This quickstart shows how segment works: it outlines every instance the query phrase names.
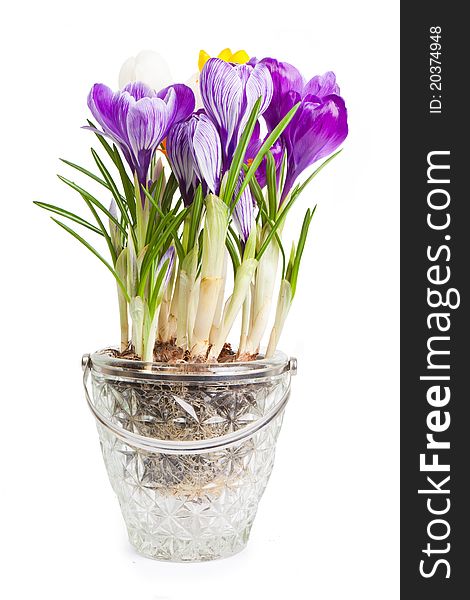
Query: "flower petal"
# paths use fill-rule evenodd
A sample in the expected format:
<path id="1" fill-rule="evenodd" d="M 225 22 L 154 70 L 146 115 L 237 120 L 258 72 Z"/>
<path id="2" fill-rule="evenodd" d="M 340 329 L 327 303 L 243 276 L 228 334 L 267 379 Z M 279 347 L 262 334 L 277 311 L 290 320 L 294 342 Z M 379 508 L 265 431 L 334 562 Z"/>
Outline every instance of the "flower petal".
<path id="1" fill-rule="evenodd" d="M 192 132 L 194 129 L 194 125 L 191 120 L 179 123 L 172 126 L 168 134 L 166 146 L 169 162 L 178 182 L 185 206 L 191 204 L 197 183 L 196 174 L 196 168 L 192 146 Z"/>
<path id="2" fill-rule="evenodd" d="M 330 71 L 324 74 L 313 77 L 305 86 L 302 93 L 302 96 L 313 95 L 322 98 L 325 96 L 333 94 L 338 95 L 340 94 L 340 89 L 336 82 L 336 75 Z"/>
<path id="3" fill-rule="evenodd" d="M 218 125 L 224 150 L 226 151 L 239 122 L 243 92 L 242 82 L 235 68 L 227 62 L 217 58 L 211 58 L 206 63 L 201 73 L 200 86 L 202 99 L 206 112 L 214 121 Z"/>
<path id="4" fill-rule="evenodd" d="M 246 187 L 234 208 L 233 219 L 237 229 L 243 242 L 246 243 L 254 223 L 254 202 L 249 187 Z M 242 182 L 241 176 L 236 187 L 235 194 L 237 194 Z"/>
<path id="5" fill-rule="evenodd" d="M 194 153 L 194 157 L 199 171 L 200 179 L 206 183 L 209 190 L 214 194 L 218 193 L 222 163 L 222 155 L 219 135 L 212 121 L 205 115 L 200 115 L 195 128 L 192 141 Z"/>
<path id="6" fill-rule="evenodd" d="M 142 82 L 133 82 L 128 84 L 123 88 L 122 92 L 128 92 L 135 100 L 139 100 L 145 97 L 154 97 L 155 93 L 148 85 Z"/>
<path id="7" fill-rule="evenodd" d="M 168 65 L 162 56 L 155 52 L 147 50 L 143 50 L 136 57 L 131 57 L 122 65 L 119 75 L 119 86 L 122 90 L 127 83 L 139 81 L 146 83 L 152 90 L 158 90 L 170 84 L 172 77 Z"/>
<path id="8" fill-rule="evenodd" d="M 309 96 L 304 100 L 283 134 L 287 149 L 288 164 L 286 181 L 283 192 L 283 200 L 300 174 L 309 166 L 315 162 L 331 154 L 344 140 L 348 135 L 347 112 L 344 101 L 339 95 L 330 95 L 321 99 L 314 96 Z"/>
<path id="9" fill-rule="evenodd" d="M 88 106 L 94 117 L 102 127 L 105 133 L 111 136 L 119 143 L 127 144 L 128 140 L 126 124 L 128 111 L 134 100 L 128 93 L 113 93 L 109 87 L 103 84 L 94 84 L 88 96 Z"/>
<path id="10" fill-rule="evenodd" d="M 161 90 L 156 94 L 158 98 L 165 99 L 171 89 L 175 92 L 176 106 L 176 110 L 172 122 L 176 123 L 184 120 L 195 110 L 195 97 L 192 89 L 188 86 L 184 84 L 175 84 Z"/>
<path id="11" fill-rule="evenodd" d="M 295 92 L 301 94 L 304 84 L 303 78 L 299 71 L 292 65 L 286 62 L 280 62 L 275 59 L 267 57 L 259 61 L 267 67 L 270 72 L 272 78 L 273 86 L 272 100 L 270 105 L 264 113 L 264 117 L 270 130 L 274 129 L 294 104 L 290 106 L 285 102 L 285 96 L 290 92 Z"/>
<path id="12" fill-rule="evenodd" d="M 245 95 L 242 110 L 243 114 L 239 124 L 239 132 L 242 132 L 247 122 L 255 104 L 260 97 L 262 98 L 260 109 L 260 114 L 263 114 L 270 104 L 272 98 L 273 88 L 272 78 L 268 69 L 264 64 L 258 63 L 254 68 L 249 65 L 236 65 L 235 69 L 239 74 L 243 83 L 245 84 Z"/>

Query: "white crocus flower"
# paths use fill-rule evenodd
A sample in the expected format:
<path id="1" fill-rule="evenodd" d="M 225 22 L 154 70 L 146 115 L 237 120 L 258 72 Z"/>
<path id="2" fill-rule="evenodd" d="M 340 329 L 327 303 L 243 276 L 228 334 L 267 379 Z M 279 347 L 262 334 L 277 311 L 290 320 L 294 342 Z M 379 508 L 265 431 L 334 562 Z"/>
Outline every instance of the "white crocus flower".
<path id="1" fill-rule="evenodd" d="M 137 56 L 128 58 L 122 66 L 119 75 L 119 87 L 122 88 L 129 83 L 139 81 L 147 84 L 150 88 L 158 91 L 170 85 L 173 81 L 168 65 L 162 56 L 154 51 L 145 50 L 140 52 Z"/>

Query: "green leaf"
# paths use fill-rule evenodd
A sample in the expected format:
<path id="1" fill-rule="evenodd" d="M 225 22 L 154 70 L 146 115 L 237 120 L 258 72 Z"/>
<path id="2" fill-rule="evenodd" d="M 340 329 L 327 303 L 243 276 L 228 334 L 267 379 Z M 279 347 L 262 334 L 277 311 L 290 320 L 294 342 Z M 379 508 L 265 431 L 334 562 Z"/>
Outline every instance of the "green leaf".
<path id="1" fill-rule="evenodd" d="M 287 126 L 291 119 L 292 119 L 300 104 L 300 101 L 291 109 L 271 133 L 263 144 L 248 170 L 232 205 L 232 209 L 237 203 L 246 187 L 254 176 L 265 155 L 277 140 Z"/>
<path id="2" fill-rule="evenodd" d="M 80 166 L 65 159 L 60 159 L 63 163 L 86 175 L 103 186 L 104 187 L 109 190 L 109 187 L 107 183 L 102 179 L 83 167 Z"/>
<path id="3" fill-rule="evenodd" d="M 202 187 L 200 183 L 197 188 L 191 208 L 189 224 L 188 242 L 187 251 L 191 250 L 195 245 L 200 228 L 203 205 L 203 198 Z"/>
<path id="4" fill-rule="evenodd" d="M 178 188 L 178 183 L 173 173 L 172 172 L 165 187 L 165 190 L 162 199 L 161 204 L 162 212 L 167 213 L 170 209 L 174 194 Z"/>
<path id="5" fill-rule="evenodd" d="M 223 199 L 227 205 L 230 205 L 243 164 L 247 148 L 255 126 L 258 119 L 262 98 L 260 97 L 256 102 L 251 112 L 248 120 L 233 156 L 223 194 Z M 237 198 L 239 198 L 241 194 L 239 194 Z"/>
<path id="6" fill-rule="evenodd" d="M 171 213 L 167 214 L 158 226 L 153 238 L 149 243 L 149 248 L 143 260 L 141 267 L 140 278 L 138 290 L 138 295 L 142 296 L 144 292 L 147 280 L 152 264 L 155 260 L 160 250 L 169 238 L 171 236 L 175 233 L 187 214 L 189 208 L 185 208 L 176 216 Z"/>
<path id="7" fill-rule="evenodd" d="M 127 173 L 123 162 L 118 149 L 115 145 L 113 145 L 114 157 L 113 161 L 119 172 L 125 195 L 131 216 L 135 223 L 136 217 L 136 203 L 134 195 L 134 188 L 131 179 Z"/>
<path id="8" fill-rule="evenodd" d="M 128 303 L 130 299 L 127 293 L 126 287 L 119 276 L 114 269 L 98 252 L 98 251 L 76 232 L 63 223 L 52 217 L 51 218 L 52 220 L 74 237 L 93 253 L 108 269 L 112 273 L 121 289 Z"/>
<path id="9" fill-rule="evenodd" d="M 125 237 L 127 237 L 127 232 L 122 226 L 120 222 L 111 214 L 109 210 L 104 207 L 97 199 L 88 192 L 70 180 L 58 174 L 58 178 L 67 185 L 79 193 L 83 200 L 84 199 L 88 206 L 87 200 L 92 204 L 98 208 L 118 227 Z"/>
<path id="10" fill-rule="evenodd" d="M 158 307 L 161 296 L 160 291 L 162 291 L 161 288 L 169 266 L 169 259 L 167 259 L 159 270 L 155 282 L 151 295 L 149 303 L 149 308 L 152 318 L 155 314 L 156 308 Z"/>
<path id="11" fill-rule="evenodd" d="M 298 244 L 296 249 L 294 261 L 292 266 L 292 270 L 290 276 L 290 280 L 292 291 L 292 299 L 295 294 L 300 264 L 306 241 L 310 225 L 314 214 L 316 210 L 316 205 L 313 210 L 308 209 L 305 215 Z"/>
<path id="12" fill-rule="evenodd" d="M 120 210 L 122 216 L 126 224 L 129 224 L 131 221 L 128 211 L 128 207 L 122 200 L 121 195 L 117 188 L 117 187 L 108 171 L 96 151 L 92 147 L 91 151 L 94 159 L 100 171 L 108 185 L 111 192 Z"/>
<path id="13" fill-rule="evenodd" d="M 305 188 L 316 176 L 323 168 L 337 156 L 343 151 L 340 149 L 323 162 L 307 179 L 304 183 L 296 188 L 292 194 L 297 197 Z"/>
<path id="14" fill-rule="evenodd" d="M 46 210 L 54 213 L 69 219 L 79 224 L 100 235 L 104 235 L 101 230 L 82 218 L 77 215 L 59 207 L 38 201 L 33 201 L 34 204 Z"/>
<path id="15" fill-rule="evenodd" d="M 266 155 L 266 174 L 267 180 L 268 202 L 268 206 L 269 208 L 268 213 L 271 219 L 275 219 L 276 218 L 278 202 L 277 186 L 276 169 L 276 164 L 271 151 L 268 151 Z"/>
<path id="16" fill-rule="evenodd" d="M 281 210 L 277 219 L 274 223 L 270 232 L 263 243 L 256 256 L 257 260 L 259 260 L 271 241 L 273 237 L 276 233 L 278 228 L 282 225 L 290 209 L 293 205 L 296 199 L 296 196 L 291 196 L 291 198 L 283 205 Z"/>

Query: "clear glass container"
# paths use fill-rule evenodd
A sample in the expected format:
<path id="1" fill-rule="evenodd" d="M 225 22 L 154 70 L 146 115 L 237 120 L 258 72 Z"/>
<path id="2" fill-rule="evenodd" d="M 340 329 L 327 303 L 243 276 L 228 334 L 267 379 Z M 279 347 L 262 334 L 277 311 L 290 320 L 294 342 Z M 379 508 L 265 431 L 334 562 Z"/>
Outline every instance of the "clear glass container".
<path id="1" fill-rule="evenodd" d="M 113 358 L 104 352 L 83 356 L 84 380 L 87 401 L 96 419 L 104 460 L 111 484 L 118 498 L 131 543 L 140 554 L 154 559 L 174 561 L 206 561 L 230 556 L 245 548 L 260 500 L 272 471 L 276 442 L 290 391 L 290 379 L 296 368 L 296 361 L 279 352 L 272 358 L 243 363 L 205 364 L 181 364 L 147 363 Z M 91 373 L 92 395 L 88 393 L 87 382 Z"/>

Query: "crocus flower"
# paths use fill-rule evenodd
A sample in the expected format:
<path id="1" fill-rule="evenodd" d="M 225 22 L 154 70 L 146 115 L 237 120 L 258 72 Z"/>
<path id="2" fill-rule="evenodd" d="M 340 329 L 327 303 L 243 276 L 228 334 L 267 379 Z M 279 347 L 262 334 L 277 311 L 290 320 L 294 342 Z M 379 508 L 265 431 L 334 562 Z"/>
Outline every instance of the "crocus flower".
<path id="1" fill-rule="evenodd" d="M 267 109 L 271 101 L 272 93 L 272 80 L 268 69 L 263 63 L 253 66 L 246 64 L 231 64 L 217 58 L 211 58 L 206 63 L 201 73 L 200 84 L 202 101 L 206 112 L 218 128 L 221 139 L 224 158 L 224 169 L 229 165 L 237 144 L 252 110 L 258 98 L 262 98 L 260 110 L 261 114 Z"/>
<path id="2" fill-rule="evenodd" d="M 122 66 L 119 75 L 119 86 L 122 90 L 127 84 L 135 82 L 141 82 L 146 84 L 152 89 L 157 90 L 161 89 L 169 85 L 173 80 L 170 70 L 164 58 L 159 54 L 153 51 L 145 50 L 140 52 L 137 56 L 128 58 Z"/>
<path id="3" fill-rule="evenodd" d="M 286 62 L 280 62 L 272 58 L 265 58 L 260 61 L 253 57 L 250 62 L 253 66 L 261 63 L 265 65 L 270 71 L 273 83 L 272 101 L 265 111 L 263 115 L 269 130 L 273 130 L 287 113 L 294 104 L 287 108 L 286 97 L 290 92 L 296 92 L 301 94 L 304 87 L 304 79 L 298 70 L 292 65 Z"/>
<path id="4" fill-rule="evenodd" d="M 170 130 L 167 140 L 166 147 L 169 160 L 178 181 L 183 200 L 187 207 L 192 202 L 196 188 L 201 182 L 204 195 L 210 192 L 217 194 L 219 190 L 222 159 L 220 141 L 216 127 L 212 122 L 202 111 L 198 111 L 185 121 L 175 124 Z"/>
<path id="5" fill-rule="evenodd" d="M 322 97 L 308 95 L 303 98 L 299 108 L 283 134 L 283 138 L 287 151 L 287 171 L 281 201 L 285 199 L 300 174 L 308 167 L 317 161 L 330 155 L 337 149 L 347 136 L 348 131 L 346 106 L 344 101 L 341 97 L 333 94 Z M 296 102 L 301 98 L 296 97 Z"/>
<path id="6" fill-rule="evenodd" d="M 185 86 L 174 86 L 166 89 L 162 98 L 145 84 L 137 82 L 126 85 L 122 91 L 114 92 L 103 84 L 95 84 L 90 91 L 88 98 L 88 105 L 94 117 L 103 129 L 102 133 L 111 138 L 121 149 L 133 172 L 137 173 L 138 180 L 144 187 L 147 183 L 148 171 L 152 156 L 156 148 L 166 136 L 170 127 L 177 119 L 184 118 L 190 114 L 194 107 L 194 98 L 191 104 L 191 98 L 192 92 Z"/>
<path id="7" fill-rule="evenodd" d="M 216 126 L 221 140 L 222 156 L 222 171 L 225 172 L 230 166 L 236 147 L 256 101 L 261 97 L 260 115 L 266 110 L 270 103 L 272 95 L 272 82 L 270 73 L 265 65 L 232 64 L 218 58 L 209 58 L 201 71 L 200 85 L 201 95 L 206 113 Z M 254 203 L 250 192 L 247 188 L 240 198 L 234 212 L 234 220 L 244 243 L 248 239 L 253 220 Z"/>
<path id="8" fill-rule="evenodd" d="M 199 54 L 198 65 L 198 71 L 191 76 L 186 83 L 190 87 L 194 93 L 196 104 L 196 108 L 199 109 L 203 108 L 203 105 L 200 92 L 200 74 L 207 61 L 211 58 L 209 54 L 202 49 Z M 228 47 L 219 53 L 217 57 L 218 58 L 227 62 L 239 64 L 244 64 L 249 61 L 249 57 L 245 50 L 239 50 L 234 53 Z"/>
<path id="9" fill-rule="evenodd" d="M 266 58 L 261 61 L 251 60 L 252 64 L 264 64 L 270 71 L 273 82 L 273 92 L 272 101 L 264 116 L 269 129 L 273 129 L 295 104 L 301 102 L 299 108 L 281 136 L 281 140 L 287 151 L 287 171 L 281 201 L 285 199 L 297 179 L 304 170 L 315 162 L 331 154 L 346 138 L 348 131 L 346 106 L 340 94 L 334 73 L 328 72 L 323 75 L 314 77 L 306 84 L 297 69 L 291 65 L 271 58 Z"/>

